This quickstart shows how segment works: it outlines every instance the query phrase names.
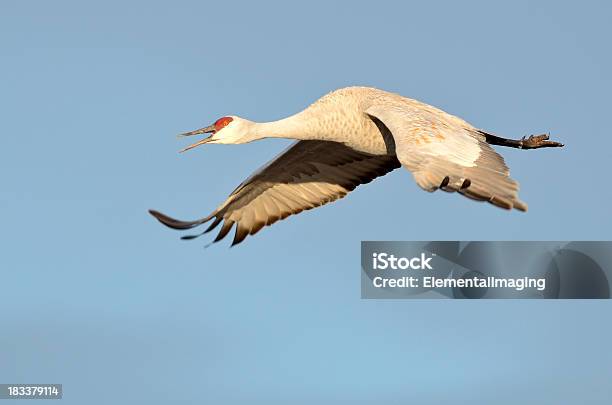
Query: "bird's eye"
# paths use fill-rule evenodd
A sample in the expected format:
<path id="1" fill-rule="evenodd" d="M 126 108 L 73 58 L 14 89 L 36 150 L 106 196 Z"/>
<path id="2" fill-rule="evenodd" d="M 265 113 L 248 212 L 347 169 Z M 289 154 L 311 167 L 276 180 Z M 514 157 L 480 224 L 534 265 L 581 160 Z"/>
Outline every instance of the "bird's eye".
<path id="1" fill-rule="evenodd" d="M 214 123 L 215 130 L 218 131 L 220 130 L 229 124 L 233 119 L 230 117 L 223 117 L 219 119 Z"/>

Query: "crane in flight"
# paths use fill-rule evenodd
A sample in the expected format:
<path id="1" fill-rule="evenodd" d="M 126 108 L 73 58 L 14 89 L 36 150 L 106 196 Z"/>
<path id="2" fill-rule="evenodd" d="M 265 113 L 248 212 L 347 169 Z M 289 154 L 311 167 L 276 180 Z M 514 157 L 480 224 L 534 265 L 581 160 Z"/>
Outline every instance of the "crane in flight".
<path id="1" fill-rule="evenodd" d="M 213 221 L 209 227 L 199 234 L 182 237 L 192 239 L 212 230 L 223 223 L 214 242 L 223 239 L 235 224 L 236 228 L 232 245 L 242 242 L 246 236 L 255 234 L 263 227 L 293 214 L 320 206 L 343 197 L 357 187 L 402 166 L 411 172 L 418 186 L 430 192 L 440 189 L 507 209 L 527 210 L 527 205 L 518 198 L 518 183 L 509 177 L 509 171 L 503 159 L 490 145 L 496 145 L 524 149 L 563 147 L 561 143 L 550 141 L 548 134 L 519 139 L 506 139 L 476 128 L 465 121 L 427 104 L 379 89 L 364 87 L 347 87 L 327 94 L 299 113 L 274 122 L 258 123 L 235 116 L 222 117 L 210 126 L 182 134 L 186 136 L 211 134 L 182 150 L 188 150 L 204 144 L 241 144 L 265 138 L 287 138 L 297 140 L 289 148 L 253 174 L 236 188 L 222 204 L 209 215 L 194 221 L 180 221 L 154 210 L 148 211 L 163 224 L 174 229 L 185 230 Z"/>

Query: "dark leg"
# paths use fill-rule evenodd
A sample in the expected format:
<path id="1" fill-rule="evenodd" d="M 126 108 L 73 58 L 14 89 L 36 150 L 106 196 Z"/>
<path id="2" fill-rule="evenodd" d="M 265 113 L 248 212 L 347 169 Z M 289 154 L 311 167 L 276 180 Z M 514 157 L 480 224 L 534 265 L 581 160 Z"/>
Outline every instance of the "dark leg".
<path id="1" fill-rule="evenodd" d="M 519 140 L 508 139 L 500 137 L 487 133 L 480 131 L 485 137 L 488 144 L 524 149 L 532 149 L 548 147 L 563 147 L 564 145 L 558 142 L 549 141 L 549 135 L 545 134 L 539 135 L 532 135 L 528 137 L 524 137 Z"/>

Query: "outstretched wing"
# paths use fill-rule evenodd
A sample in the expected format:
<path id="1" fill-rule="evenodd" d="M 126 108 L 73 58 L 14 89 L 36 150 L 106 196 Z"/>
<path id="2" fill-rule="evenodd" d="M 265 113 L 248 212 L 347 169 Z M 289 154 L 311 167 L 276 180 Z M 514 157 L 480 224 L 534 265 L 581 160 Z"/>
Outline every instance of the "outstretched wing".
<path id="1" fill-rule="evenodd" d="M 518 198 L 518 183 L 509 177 L 509 171 L 503 159 L 485 140 L 484 133 L 472 128 L 464 121 L 432 107 L 421 104 L 417 106 L 397 102 L 390 105 L 373 105 L 366 112 L 386 125 L 392 134 L 396 145 L 396 154 L 402 165 L 412 172 L 416 182 L 422 188 L 430 192 L 440 189 L 450 192 L 457 192 L 472 199 L 489 202 L 497 206 L 507 209 L 527 210 L 527 205 Z"/>
<path id="2" fill-rule="evenodd" d="M 251 176 L 231 193 L 224 203 L 208 216 L 199 220 L 189 222 L 176 220 L 156 211 L 149 212 L 161 222 L 174 229 L 189 229 L 212 220 L 212 224 L 202 234 L 210 231 L 223 222 L 221 229 L 214 242 L 224 238 L 235 224 L 236 230 L 232 245 L 239 243 L 248 235 L 253 235 L 263 227 L 293 214 L 323 205 L 343 197 L 357 186 L 366 183 L 399 167 L 400 163 L 394 155 L 370 155 L 356 151 L 342 144 L 336 142 L 304 140 L 296 142 L 285 151 Z M 190 235 L 182 238 L 190 239 L 200 235 Z"/>

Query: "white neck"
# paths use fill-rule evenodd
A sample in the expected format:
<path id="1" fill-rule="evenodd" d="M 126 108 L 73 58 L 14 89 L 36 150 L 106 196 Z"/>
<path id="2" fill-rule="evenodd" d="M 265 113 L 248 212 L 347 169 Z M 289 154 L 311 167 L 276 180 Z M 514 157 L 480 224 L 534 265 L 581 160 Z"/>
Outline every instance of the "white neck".
<path id="1" fill-rule="evenodd" d="M 278 121 L 259 123 L 254 122 L 248 138 L 252 140 L 267 138 L 283 138 L 301 140 L 326 139 L 325 132 L 320 130 L 320 126 L 318 120 L 314 117 L 306 113 L 306 110 Z"/>

